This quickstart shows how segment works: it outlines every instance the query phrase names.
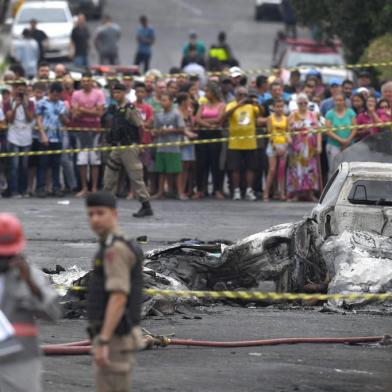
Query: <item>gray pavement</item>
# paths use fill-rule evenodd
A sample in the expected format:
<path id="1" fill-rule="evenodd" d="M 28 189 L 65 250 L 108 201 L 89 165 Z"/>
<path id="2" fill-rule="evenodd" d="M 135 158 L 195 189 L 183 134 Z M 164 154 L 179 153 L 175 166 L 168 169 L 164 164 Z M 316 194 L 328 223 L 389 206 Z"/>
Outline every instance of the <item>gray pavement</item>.
<path id="1" fill-rule="evenodd" d="M 136 47 L 136 29 L 139 25 L 138 19 L 140 15 L 145 14 L 150 18 L 151 24 L 156 30 L 157 38 L 153 54 L 151 66 L 167 72 L 171 66 L 176 66 L 180 64 L 182 47 L 187 39 L 190 30 L 195 30 L 208 46 L 215 42 L 218 32 L 222 30 L 226 31 L 228 35 L 228 41 L 231 46 L 235 56 L 239 59 L 244 68 L 268 67 L 271 65 L 273 42 L 277 31 L 282 28 L 282 23 L 254 22 L 254 0 L 158 0 L 108 0 L 106 12 L 111 15 L 114 21 L 120 24 L 123 31 L 123 36 L 120 46 L 121 62 L 125 64 L 132 64 Z M 96 26 L 97 22 L 91 22 L 92 29 Z M 96 61 L 96 56 L 92 55 L 92 61 Z"/>
<path id="2" fill-rule="evenodd" d="M 259 391 L 348 391 L 392 391 L 391 361 L 392 347 L 329 345 L 309 346 L 299 345 L 257 348 L 229 349 L 172 347 L 140 353 L 134 376 L 134 390 L 146 392 L 161 391 L 195 392 L 204 391 L 218 392 Z M 259 308 L 253 309 L 217 305 L 212 307 L 196 309 L 201 319 L 181 315 L 151 318 L 143 321 L 143 326 L 156 333 L 175 333 L 176 337 L 212 340 L 233 340 L 281 337 L 318 337 L 380 335 L 392 332 L 391 318 L 371 315 L 319 313 L 320 308 Z M 276 224 L 297 220 L 311 211 L 312 205 L 308 203 L 219 202 L 208 200 L 197 202 L 168 201 L 154 202 L 155 216 L 144 220 L 136 220 L 130 215 L 138 206 L 137 202 L 120 201 L 121 225 L 129 236 L 147 235 L 149 239 L 148 249 L 184 237 L 205 240 L 225 239 L 233 240 L 255 233 Z M 0 210 L 16 213 L 23 221 L 29 241 L 27 253 L 29 259 L 41 266 L 63 265 L 67 267 L 77 264 L 87 269 L 95 248 L 94 238 L 88 229 L 82 201 L 70 198 L 68 205 L 59 204 L 57 199 L 0 200 Z M 93 391 L 89 357 L 52 357 L 44 359 L 45 392 Z M 69 342 L 85 339 L 85 322 L 81 320 L 64 320 L 55 325 L 42 323 L 41 339 L 47 343 Z"/>
<path id="3" fill-rule="evenodd" d="M 190 31 L 195 30 L 208 47 L 215 42 L 218 32 L 222 30 L 226 31 L 228 35 L 228 41 L 232 48 L 234 54 L 240 61 L 242 67 L 249 68 L 270 67 L 272 58 L 273 41 L 277 31 L 283 27 L 281 23 L 258 22 L 254 21 L 254 0 L 160 0 L 107 0 L 106 13 L 111 15 L 114 22 L 118 23 L 122 30 L 122 38 L 120 42 L 120 56 L 121 64 L 126 65 L 133 64 L 136 47 L 136 30 L 139 26 L 139 16 L 145 14 L 150 18 L 152 26 L 156 29 L 157 39 L 154 46 L 151 66 L 159 69 L 163 72 L 168 72 L 171 66 L 180 66 L 182 47 L 187 39 Z M 0 27 L 0 35 L 4 41 L 6 50 L 9 43 L 9 34 L 1 31 Z M 99 25 L 99 21 L 88 21 L 92 34 Z M 90 57 L 91 64 L 96 64 L 98 60 L 96 53 L 92 50 Z M 2 52 L 0 48 L 0 58 Z"/>

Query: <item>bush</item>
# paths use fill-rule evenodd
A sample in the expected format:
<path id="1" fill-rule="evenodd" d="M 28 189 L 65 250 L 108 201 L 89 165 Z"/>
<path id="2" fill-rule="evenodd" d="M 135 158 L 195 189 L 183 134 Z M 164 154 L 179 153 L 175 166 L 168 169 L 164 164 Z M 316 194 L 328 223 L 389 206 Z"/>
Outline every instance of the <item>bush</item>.
<path id="1" fill-rule="evenodd" d="M 360 59 L 359 63 L 367 63 L 392 62 L 392 33 L 388 33 L 373 40 L 364 52 Z M 374 67 L 380 80 L 392 79 L 392 63 L 390 66 L 378 67 Z"/>

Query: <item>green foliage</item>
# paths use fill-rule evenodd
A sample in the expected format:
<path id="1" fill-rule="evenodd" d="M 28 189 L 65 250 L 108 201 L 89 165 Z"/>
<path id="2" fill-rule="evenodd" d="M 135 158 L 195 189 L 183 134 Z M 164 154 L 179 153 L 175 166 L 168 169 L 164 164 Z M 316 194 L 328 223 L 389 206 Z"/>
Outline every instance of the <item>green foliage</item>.
<path id="1" fill-rule="evenodd" d="M 357 62 L 368 45 L 370 41 L 380 36 L 392 31 L 392 0 L 320 0 L 316 1 L 306 0 L 291 0 L 296 11 L 299 22 L 307 26 L 317 28 L 319 39 L 324 39 L 331 38 L 335 36 L 339 37 L 344 45 L 346 57 L 349 62 Z"/>
<path id="2" fill-rule="evenodd" d="M 390 62 L 392 58 L 392 33 L 388 33 L 373 40 L 365 51 L 360 59 L 360 63 L 369 63 Z M 385 80 L 392 79 L 392 67 L 374 67 L 380 80 Z"/>

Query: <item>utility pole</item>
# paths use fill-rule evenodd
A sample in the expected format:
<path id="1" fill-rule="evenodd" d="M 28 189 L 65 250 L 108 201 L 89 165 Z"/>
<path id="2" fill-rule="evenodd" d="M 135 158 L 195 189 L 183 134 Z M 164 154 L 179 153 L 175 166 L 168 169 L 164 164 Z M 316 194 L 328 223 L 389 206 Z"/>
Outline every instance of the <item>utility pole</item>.
<path id="1" fill-rule="evenodd" d="M 10 0 L 0 0 L 0 21 L 1 25 L 3 25 L 6 19 L 7 14 L 9 7 Z"/>

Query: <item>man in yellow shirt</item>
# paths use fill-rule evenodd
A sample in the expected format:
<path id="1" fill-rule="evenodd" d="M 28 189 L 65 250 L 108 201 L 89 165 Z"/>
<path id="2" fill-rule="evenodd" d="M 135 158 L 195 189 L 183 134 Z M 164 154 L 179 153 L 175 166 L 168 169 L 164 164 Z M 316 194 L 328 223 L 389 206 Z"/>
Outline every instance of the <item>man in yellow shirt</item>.
<path id="1" fill-rule="evenodd" d="M 257 151 L 256 128 L 256 122 L 257 118 L 260 114 L 260 109 L 257 103 L 252 99 L 248 97 L 248 90 L 244 87 L 238 87 L 236 90 L 236 100 L 227 104 L 224 119 L 229 121 L 229 137 L 247 137 L 242 140 L 230 140 L 228 146 L 227 165 L 228 169 L 232 174 L 233 196 L 233 200 L 241 200 L 240 179 L 241 168 L 245 168 L 247 189 L 245 195 L 246 200 L 255 201 L 256 197 L 253 189 L 254 171 L 258 169 L 259 159 Z"/>

